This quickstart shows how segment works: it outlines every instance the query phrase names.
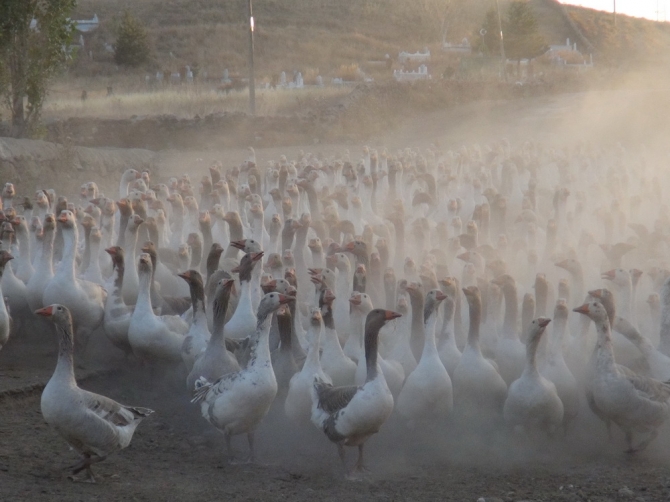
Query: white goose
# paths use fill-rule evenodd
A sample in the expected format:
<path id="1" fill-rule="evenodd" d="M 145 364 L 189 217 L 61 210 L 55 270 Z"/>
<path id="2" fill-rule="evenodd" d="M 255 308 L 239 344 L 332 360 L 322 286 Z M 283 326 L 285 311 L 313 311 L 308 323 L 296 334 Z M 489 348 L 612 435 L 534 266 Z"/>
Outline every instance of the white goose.
<path id="1" fill-rule="evenodd" d="M 563 357 L 563 345 L 568 319 L 568 311 L 567 302 L 562 298 L 557 301 L 554 311 L 553 320 L 553 329 L 546 347 L 546 355 L 539 365 L 541 374 L 555 385 L 558 396 L 562 402 L 564 411 L 563 422 L 566 429 L 578 413 L 580 405 L 580 395 L 577 381 L 569 369 Z"/>
<path id="2" fill-rule="evenodd" d="M 188 324 L 178 316 L 156 316 L 152 308 L 150 288 L 152 269 L 150 254 L 142 253 L 139 258 L 138 268 L 139 282 L 139 291 L 138 300 L 130 320 L 128 332 L 128 339 L 135 355 L 142 361 L 166 361 L 175 363 L 181 361 L 181 350 L 185 336 L 189 329 Z"/>
<path id="3" fill-rule="evenodd" d="M 56 222 L 55 218 L 53 214 L 48 214 L 44 217 L 43 230 L 41 259 L 36 264 L 35 272 L 26 286 L 28 294 L 27 299 L 30 309 L 33 311 L 43 306 L 43 295 L 45 287 L 54 276 L 53 265 L 53 253 Z"/>
<path id="4" fill-rule="evenodd" d="M 41 397 L 41 411 L 44 418 L 82 457 L 81 461 L 72 467 L 72 476 L 86 469 L 87 481 L 95 482 L 90 466 L 105 459 L 108 455 L 129 445 L 136 428 L 143 419 L 152 414 L 153 410 L 146 408 L 124 406 L 106 397 L 79 388 L 75 380 L 73 355 L 74 345 L 71 314 L 67 308 L 57 303 L 36 311 L 35 313 L 48 318 L 55 324 L 59 342 L 59 352 L 57 365 L 53 375 L 45 387 Z"/>
<path id="5" fill-rule="evenodd" d="M 346 477 L 355 479 L 361 477 L 365 471 L 363 460 L 363 450 L 365 441 L 379 430 L 392 412 L 394 401 L 383 374 L 377 362 L 378 337 L 381 327 L 387 322 L 401 316 L 395 312 L 379 309 L 375 309 L 368 314 L 365 325 L 365 353 L 367 376 L 363 385 L 357 386 L 334 387 L 316 379 L 312 388 L 312 422 L 325 433 L 328 438 L 337 445 L 340 458 L 346 471 L 344 446 L 358 446 L 359 456 L 354 468 Z"/>
<path id="6" fill-rule="evenodd" d="M 4 301 L 0 301 L 0 350 L 7 342 L 10 335 L 11 322 L 10 316 Z M 8 262 L 14 258 L 8 251 L 0 250 L 0 279 Z M 0 298 L 4 298 L 1 287 L 0 288 Z"/>
<path id="7" fill-rule="evenodd" d="M 532 321 L 529 328 L 529 334 L 526 348 L 527 354 L 527 363 L 521 376 L 510 385 L 507 398 L 504 404 L 503 415 L 506 422 L 510 427 L 528 432 L 538 431 L 552 433 L 561 425 L 563 418 L 563 405 L 552 382 L 543 377 L 538 370 L 536 359 L 536 354 L 541 338 L 551 319 L 540 317 Z"/>
<path id="8" fill-rule="evenodd" d="M 238 372 L 225 375 L 212 384 L 203 378 L 197 379 L 193 402 L 201 403 L 202 416 L 218 429 L 224 433 L 229 453 L 232 458 L 231 439 L 234 435 L 247 433 L 250 452 L 249 461 L 254 461 L 254 431 L 267 413 L 277 393 L 277 384 L 272 366 L 268 340 L 272 314 L 282 305 L 294 300 L 290 297 L 274 292 L 265 295 L 260 303 L 257 318 L 257 329 L 251 334 L 250 345 L 251 354 L 247 367 Z"/>
<path id="9" fill-rule="evenodd" d="M 122 288 L 125 264 L 125 258 L 123 249 L 119 246 L 114 246 L 105 250 L 111 257 L 113 265 L 113 273 L 109 280 L 107 287 L 108 294 L 105 304 L 105 312 L 103 320 L 103 325 L 106 335 L 115 346 L 124 351 L 125 354 L 130 354 L 132 349 L 128 340 L 128 331 L 133 309 L 125 304 L 121 292 Z"/>
<path id="10" fill-rule="evenodd" d="M 306 359 L 301 370 L 290 379 L 288 391 L 284 405 L 285 414 L 292 421 L 299 424 L 309 421 L 311 414 L 311 390 L 315 378 L 332 386 L 332 380 L 323 370 L 319 359 L 321 334 L 323 329 L 323 323 L 321 311 L 316 307 L 312 308 L 307 336 L 309 346 Z"/>
<path id="11" fill-rule="evenodd" d="M 263 257 L 263 252 L 246 253 L 238 266 L 230 271 L 239 273 L 240 287 L 239 300 L 234 313 L 226 325 L 225 324 L 226 335 L 233 340 L 246 338 L 255 331 L 256 319 L 252 306 L 251 289 L 252 272 L 255 265 Z"/>
<path id="12" fill-rule="evenodd" d="M 43 302 L 46 306 L 57 302 L 67 307 L 73 315 L 76 323 L 77 336 L 83 338 L 82 343 L 84 347 L 91 333 L 102 324 L 106 294 L 102 286 L 86 281 L 77 279 L 75 275 L 75 256 L 78 243 L 77 230 L 73 212 L 64 209 L 57 219 L 61 226 L 64 243 L 63 257 L 53 277 L 45 287 L 43 295 Z"/>
<path id="13" fill-rule="evenodd" d="M 453 377 L 454 404 L 455 408 L 459 413 L 472 418 L 479 417 L 488 420 L 501 412 L 507 393 L 507 385 L 493 365 L 482 355 L 479 343 L 479 331 L 481 320 L 481 296 L 479 290 L 475 285 L 463 289 L 470 308 L 470 322 L 467 343 Z"/>
<path id="14" fill-rule="evenodd" d="M 437 320 L 438 305 L 447 297 L 439 290 L 431 290 L 426 296 L 423 319 L 425 326 L 425 338 L 423 352 L 416 368 L 409 374 L 397 399 L 396 408 L 400 415 L 413 425 L 420 421 L 447 417 L 453 408 L 453 394 L 452 383 L 448 373 L 441 361 L 436 346 L 435 335 Z"/>
<path id="15" fill-rule="evenodd" d="M 321 356 L 321 365 L 324 371 L 332 380 L 333 385 L 337 386 L 350 385 L 354 384 L 354 378 L 356 370 L 356 363 L 345 355 L 340 344 L 337 333 L 335 329 L 333 310 L 333 305 L 335 298 L 331 290 L 325 290 L 323 297 L 324 304 L 322 310 L 324 325 L 324 337 L 323 350 Z"/>

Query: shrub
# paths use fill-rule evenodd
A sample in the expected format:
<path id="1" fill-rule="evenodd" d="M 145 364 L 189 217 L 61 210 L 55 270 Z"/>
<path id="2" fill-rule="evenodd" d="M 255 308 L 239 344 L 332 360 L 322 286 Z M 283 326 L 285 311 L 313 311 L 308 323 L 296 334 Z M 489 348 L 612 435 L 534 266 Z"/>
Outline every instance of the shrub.
<path id="1" fill-rule="evenodd" d="M 117 40 L 114 46 L 114 60 L 119 65 L 136 67 L 142 65 L 148 61 L 150 51 L 147 32 L 142 23 L 126 11 L 117 30 Z"/>

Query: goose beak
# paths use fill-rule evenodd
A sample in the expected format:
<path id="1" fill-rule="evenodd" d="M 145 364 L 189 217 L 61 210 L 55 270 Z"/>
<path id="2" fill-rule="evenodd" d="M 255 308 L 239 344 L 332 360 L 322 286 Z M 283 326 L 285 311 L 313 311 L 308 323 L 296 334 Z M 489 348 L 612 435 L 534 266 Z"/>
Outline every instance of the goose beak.
<path id="1" fill-rule="evenodd" d="M 296 299 L 292 297 L 286 295 L 280 294 L 279 297 L 279 303 L 283 305 L 283 304 L 287 304 Z"/>
<path id="2" fill-rule="evenodd" d="M 588 304 L 584 304 L 580 306 L 573 309 L 573 311 L 581 314 L 588 315 L 590 311 L 589 310 Z"/>
<path id="3" fill-rule="evenodd" d="M 385 312 L 385 320 L 388 321 L 393 320 L 402 316 L 402 314 L 393 311 L 387 310 Z"/>
<path id="4" fill-rule="evenodd" d="M 335 300 L 337 298 L 331 290 L 326 290 L 325 294 L 324 295 L 324 301 L 327 302 L 331 302 Z"/>
<path id="5" fill-rule="evenodd" d="M 442 292 L 438 290 L 436 293 L 436 300 L 438 301 L 442 301 L 447 298 L 447 295 L 446 295 Z"/>
<path id="6" fill-rule="evenodd" d="M 52 306 L 48 306 L 37 310 L 34 312 L 36 315 L 40 315 L 45 317 L 52 316 L 53 314 L 53 308 Z"/>
<path id="7" fill-rule="evenodd" d="M 351 241 L 353 242 L 349 242 L 343 249 L 345 251 L 349 251 L 349 252 L 354 250 L 355 246 L 355 242 Z"/>
<path id="8" fill-rule="evenodd" d="M 261 252 L 253 253 L 251 257 L 254 262 L 259 260 L 264 256 L 264 252 L 263 251 L 259 251 Z"/>
<path id="9" fill-rule="evenodd" d="M 588 294 L 593 297 L 598 298 L 602 298 L 602 290 L 600 289 L 596 289 L 598 290 L 592 290 L 588 291 Z"/>
<path id="10" fill-rule="evenodd" d="M 187 271 L 182 273 L 176 274 L 180 277 L 185 280 L 189 280 L 191 277 L 190 271 Z"/>
<path id="11" fill-rule="evenodd" d="M 113 248 L 111 247 L 104 250 L 110 255 L 113 256 L 117 255 L 116 254 L 116 250 Z"/>
<path id="12" fill-rule="evenodd" d="M 601 274 L 601 278 L 603 279 L 610 280 L 614 280 L 615 276 L 615 270 L 610 270 Z"/>
<path id="13" fill-rule="evenodd" d="M 538 323 L 541 328 L 545 328 L 551 321 L 551 319 L 547 318 L 539 318 L 538 321 Z"/>
<path id="14" fill-rule="evenodd" d="M 234 241 L 233 241 L 229 244 L 232 246 L 240 250 L 243 250 L 246 244 L 246 239 L 242 239 L 244 240 Z"/>

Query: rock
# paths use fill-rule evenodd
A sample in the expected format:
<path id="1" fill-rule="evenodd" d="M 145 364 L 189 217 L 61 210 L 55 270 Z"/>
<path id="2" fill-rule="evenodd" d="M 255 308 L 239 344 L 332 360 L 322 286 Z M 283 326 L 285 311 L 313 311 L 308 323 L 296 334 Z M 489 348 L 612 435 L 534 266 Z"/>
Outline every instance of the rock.
<path id="1" fill-rule="evenodd" d="M 625 486 L 619 490 L 618 493 L 619 496 L 628 498 L 632 498 L 634 495 L 633 491 L 628 488 L 628 487 Z"/>

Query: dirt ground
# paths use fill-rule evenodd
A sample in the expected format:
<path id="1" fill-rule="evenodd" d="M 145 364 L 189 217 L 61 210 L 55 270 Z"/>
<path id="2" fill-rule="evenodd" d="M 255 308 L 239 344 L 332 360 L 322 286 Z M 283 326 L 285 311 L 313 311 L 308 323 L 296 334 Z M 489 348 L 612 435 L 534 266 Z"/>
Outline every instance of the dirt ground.
<path id="1" fill-rule="evenodd" d="M 69 482 L 63 469 L 78 458 L 42 419 L 39 403 L 41 387 L 48 379 L 56 362 L 55 341 L 49 325 L 33 324 L 25 336 L 12 339 L 0 353 L 0 501 L 47 500 L 78 501 L 151 500 L 323 500 L 586 501 L 670 501 L 670 432 L 667 425 L 649 449 L 635 458 L 625 458 L 623 436 L 618 430 L 610 443 L 603 426 L 584 407 L 578 421 L 565 437 L 559 434 L 549 442 L 530 442 L 501 429 L 484 434 L 451 422 L 411 431 L 392 419 L 366 445 L 366 461 L 373 474 L 364 482 L 345 482 L 335 448 L 313 425 L 297 426 L 284 420 L 281 405 L 274 406 L 256 434 L 257 455 L 262 465 L 229 465 L 224 454 L 224 439 L 200 416 L 198 408 L 190 404 L 181 375 L 153 383 L 146 371 L 123 359 L 99 332 L 85 355 L 76 356 L 81 387 L 110 396 L 120 402 L 153 408 L 156 412 L 140 425 L 130 447 L 96 466 L 97 485 Z M 570 95 L 515 103 L 480 103 L 424 117 L 370 144 L 393 151 L 408 146 L 426 146 L 435 141 L 446 148 L 507 138 L 515 144 L 528 140 L 571 144 L 577 141 L 638 141 L 641 126 L 653 125 L 663 109 L 639 108 L 669 97 L 665 90 L 654 93 Z M 214 145 L 210 151 L 161 152 L 161 162 L 166 173 L 201 172 L 212 159 L 222 159 L 227 166 L 247 158 L 245 149 L 220 151 Z M 349 148 L 355 160 L 362 144 L 307 146 L 303 149 L 327 154 Z M 299 148 L 257 150 L 260 165 L 282 154 L 294 155 Z M 246 440 L 240 436 L 233 441 L 238 453 L 246 454 Z M 353 462 L 357 451 L 350 449 L 348 459 Z M 648 144 L 655 139 L 647 133 Z"/>

